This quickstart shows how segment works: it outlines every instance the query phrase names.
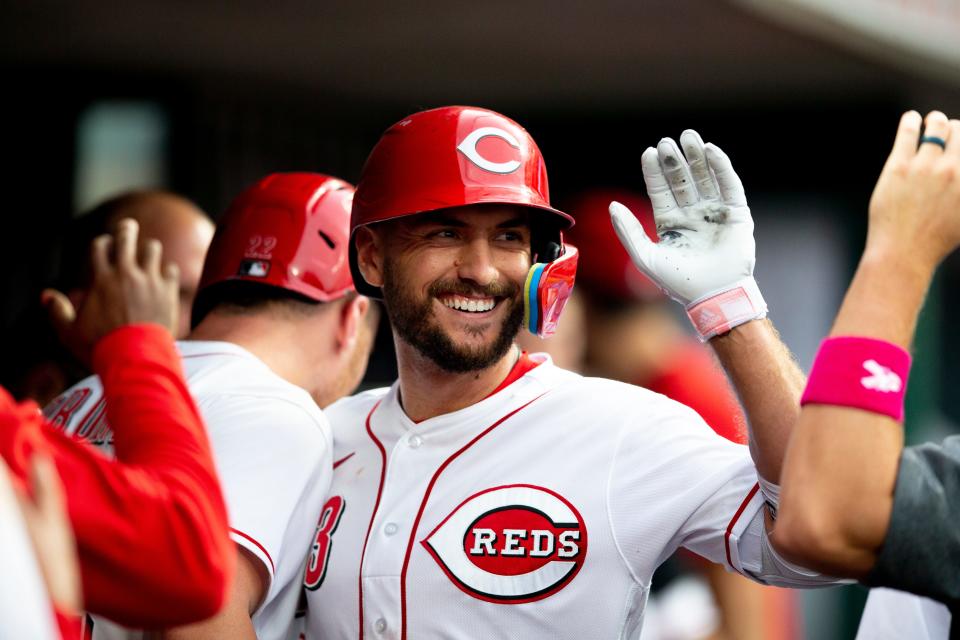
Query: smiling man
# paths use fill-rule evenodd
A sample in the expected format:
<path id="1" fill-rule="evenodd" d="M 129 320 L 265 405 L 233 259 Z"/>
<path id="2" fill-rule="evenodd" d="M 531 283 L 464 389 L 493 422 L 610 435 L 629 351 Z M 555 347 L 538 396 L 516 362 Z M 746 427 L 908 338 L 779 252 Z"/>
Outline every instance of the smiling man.
<path id="1" fill-rule="evenodd" d="M 554 366 L 545 356 L 523 354 L 513 342 L 521 327 L 549 336 L 573 284 L 577 253 L 561 236 L 574 218 L 550 206 L 545 165 L 535 142 L 519 124 L 495 112 L 469 107 L 448 107 L 414 114 L 388 129 L 366 162 L 353 206 L 351 263 L 358 292 L 383 298 L 394 332 L 400 380 L 390 388 L 370 391 L 335 403 L 328 412 L 334 431 L 334 475 L 330 495 L 319 520 L 305 576 L 308 597 L 307 638 L 635 638 L 639 633 L 652 573 L 679 545 L 760 581 L 785 585 L 823 584 L 824 578 L 784 563 L 770 544 L 764 526 L 764 498 L 774 503 L 782 458 L 804 380 L 767 321 L 762 303 L 717 325 L 714 345 L 737 385 L 748 391 L 743 400 L 755 429 L 751 450 L 718 437 L 692 410 L 644 389 L 608 380 L 584 378 Z M 722 245 L 709 281 L 744 288 L 753 280 L 752 224 L 744 202 L 706 216 L 699 209 L 680 209 L 712 226 L 710 236 Z M 736 177 L 724 155 L 709 175 L 729 193 Z M 680 166 L 675 144 L 664 152 L 663 166 Z M 757 352 L 767 356 L 764 369 L 747 365 Z"/>
<path id="2" fill-rule="evenodd" d="M 378 240 L 384 246 L 383 259 L 375 268 L 383 285 L 383 296 L 394 311 L 390 318 L 408 356 L 422 355 L 424 364 L 432 363 L 440 371 L 462 373 L 485 369 L 501 360 L 510 349 L 523 320 L 523 303 L 520 284 L 529 270 L 529 216 L 510 207 L 487 205 L 481 210 L 469 207 L 397 220 L 381 239 L 365 232 L 359 240 L 368 259 Z M 464 243 L 477 249 L 461 256 Z M 458 265 L 455 274 L 450 272 L 450 264 Z M 497 267 L 492 259 L 495 252 Z"/>

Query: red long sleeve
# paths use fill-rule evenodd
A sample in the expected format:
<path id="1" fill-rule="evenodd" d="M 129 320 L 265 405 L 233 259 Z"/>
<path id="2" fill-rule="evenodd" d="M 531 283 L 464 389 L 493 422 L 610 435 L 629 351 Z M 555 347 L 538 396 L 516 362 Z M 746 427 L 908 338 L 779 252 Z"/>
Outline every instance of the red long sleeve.
<path id="1" fill-rule="evenodd" d="M 167 332 L 158 326 L 142 325 L 119 328 L 99 342 L 94 350 L 93 367 L 102 380 L 108 420 L 114 432 L 115 461 L 44 422 L 33 405 L 16 407 L 20 423 L 14 431 L 0 429 L 0 448 L 16 474 L 23 474 L 30 450 L 43 447 L 52 454 L 66 489 L 68 511 L 77 539 L 86 609 L 129 627 L 160 628 L 195 622 L 212 616 L 224 602 L 234 569 L 235 549 L 229 537 L 227 514 L 203 423 L 184 380 L 179 358 Z"/>

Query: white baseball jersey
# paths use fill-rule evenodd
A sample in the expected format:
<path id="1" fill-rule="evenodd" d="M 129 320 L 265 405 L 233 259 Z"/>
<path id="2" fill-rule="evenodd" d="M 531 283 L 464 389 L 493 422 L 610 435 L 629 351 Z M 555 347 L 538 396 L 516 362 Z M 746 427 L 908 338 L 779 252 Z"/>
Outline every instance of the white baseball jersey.
<path id="1" fill-rule="evenodd" d="M 950 632 L 951 616 L 949 609 L 943 604 L 934 600 L 909 593 L 886 588 L 875 588 L 870 590 L 857 633 L 856 640 L 895 640 L 907 638 L 911 640 L 947 640 Z"/>
<path id="2" fill-rule="evenodd" d="M 177 344 L 182 356 L 187 382 L 206 424 L 227 507 L 233 540 L 260 561 L 271 579 L 264 600 L 252 618 L 259 640 L 285 639 L 290 634 L 300 594 L 306 552 L 330 483 L 332 442 L 327 419 L 306 391 L 283 380 L 251 353 L 229 342 L 184 341 Z M 50 414 L 56 414 L 67 432 L 79 436 L 112 455 L 112 435 L 106 422 L 100 382 L 94 375 L 77 384 L 50 405 Z M 131 632 L 105 620 L 94 618 L 93 639 L 142 637 L 140 632 Z"/>
<path id="3" fill-rule="evenodd" d="M 345 399 L 326 409 L 334 430 L 334 479 L 317 530 L 304 581 L 308 599 L 306 639 L 494 638 L 613 639 L 638 637 L 653 570 L 681 545 L 743 574 L 766 575 L 774 562 L 779 585 L 821 580 L 814 574 L 786 569 L 772 558 L 762 524 L 762 497 L 748 449 L 719 437 L 691 409 L 644 389 L 608 380 L 585 378 L 555 367 L 547 360 L 492 396 L 461 410 L 413 424 L 398 402 L 398 385 Z"/>

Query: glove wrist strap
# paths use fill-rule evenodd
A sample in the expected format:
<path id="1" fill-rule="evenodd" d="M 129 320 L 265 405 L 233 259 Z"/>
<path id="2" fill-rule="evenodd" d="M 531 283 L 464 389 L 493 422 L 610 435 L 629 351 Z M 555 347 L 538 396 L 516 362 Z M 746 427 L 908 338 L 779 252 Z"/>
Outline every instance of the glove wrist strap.
<path id="1" fill-rule="evenodd" d="M 702 342 L 706 342 L 712 337 L 728 332 L 735 327 L 750 321 L 767 317 L 767 306 L 754 278 L 750 277 L 737 282 L 732 286 L 706 295 L 688 304 L 686 308 L 687 314 L 697 331 Z"/>

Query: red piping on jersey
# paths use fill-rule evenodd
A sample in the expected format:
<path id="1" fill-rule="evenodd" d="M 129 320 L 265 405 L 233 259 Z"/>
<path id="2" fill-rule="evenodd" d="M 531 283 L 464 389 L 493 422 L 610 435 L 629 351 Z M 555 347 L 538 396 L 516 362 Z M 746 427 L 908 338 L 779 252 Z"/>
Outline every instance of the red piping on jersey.
<path id="1" fill-rule="evenodd" d="M 374 434 L 371 428 L 371 419 L 373 414 L 381 403 L 379 400 L 371 409 L 366 419 L 366 430 L 368 434 L 380 451 L 382 460 L 380 480 L 376 499 L 361 553 L 361 559 L 358 572 L 359 600 L 359 638 L 362 640 L 364 635 L 363 618 L 363 592 L 362 571 L 366 548 L 372 529 L 373 524 L 379 505 L 384 484 L 387 459 L 385 449 L 380 441 Z"/>
<path id="2" fill-rule="evenodd" d="M 228 530 L 233 533 L 247 540 L 256 546 L 266 557 L 270 564 L 271 570 L 271 574 L 275 576 L 275 566 L 271 556 L 264 546 L 259 542 L 247 534 L 232 527 Z"/>
<path id="3" fill-rule="evenodd" d="M 725 533 L 724 540 L 726 554 L 726 558 L 728 565 L 739 573 L 744 573 L 732 565 L 730 546 L 730 538 L 733 528 L 747 506 L 753 498 L 759 489 L 759 483 L 756 483 L 741 504 L 728 525 Z"/>
<path id="4" fill-rule="evenodd" d="M 333 469 L 337 468 L 356 454 L 353 452 L 349 454 L 338 460 L 333 463 Z"/>
<path id="5" fill-rule="evenodd" d="M 401 639 L 405 640 L 407 636 L 406 605 L 406 593 L 405 580 L 408 567 L 419 524 L 431 492 L 438 478 L 449 464 L 486 435 L 505 421 L 543 396 L 546 391 L 523 405 L 505 415 L 475 437 L 460 449 L 450 456 L 435 472 L 428 485 L 413 524 L 405 555 L 400 577 L 401 581 Z"/>

